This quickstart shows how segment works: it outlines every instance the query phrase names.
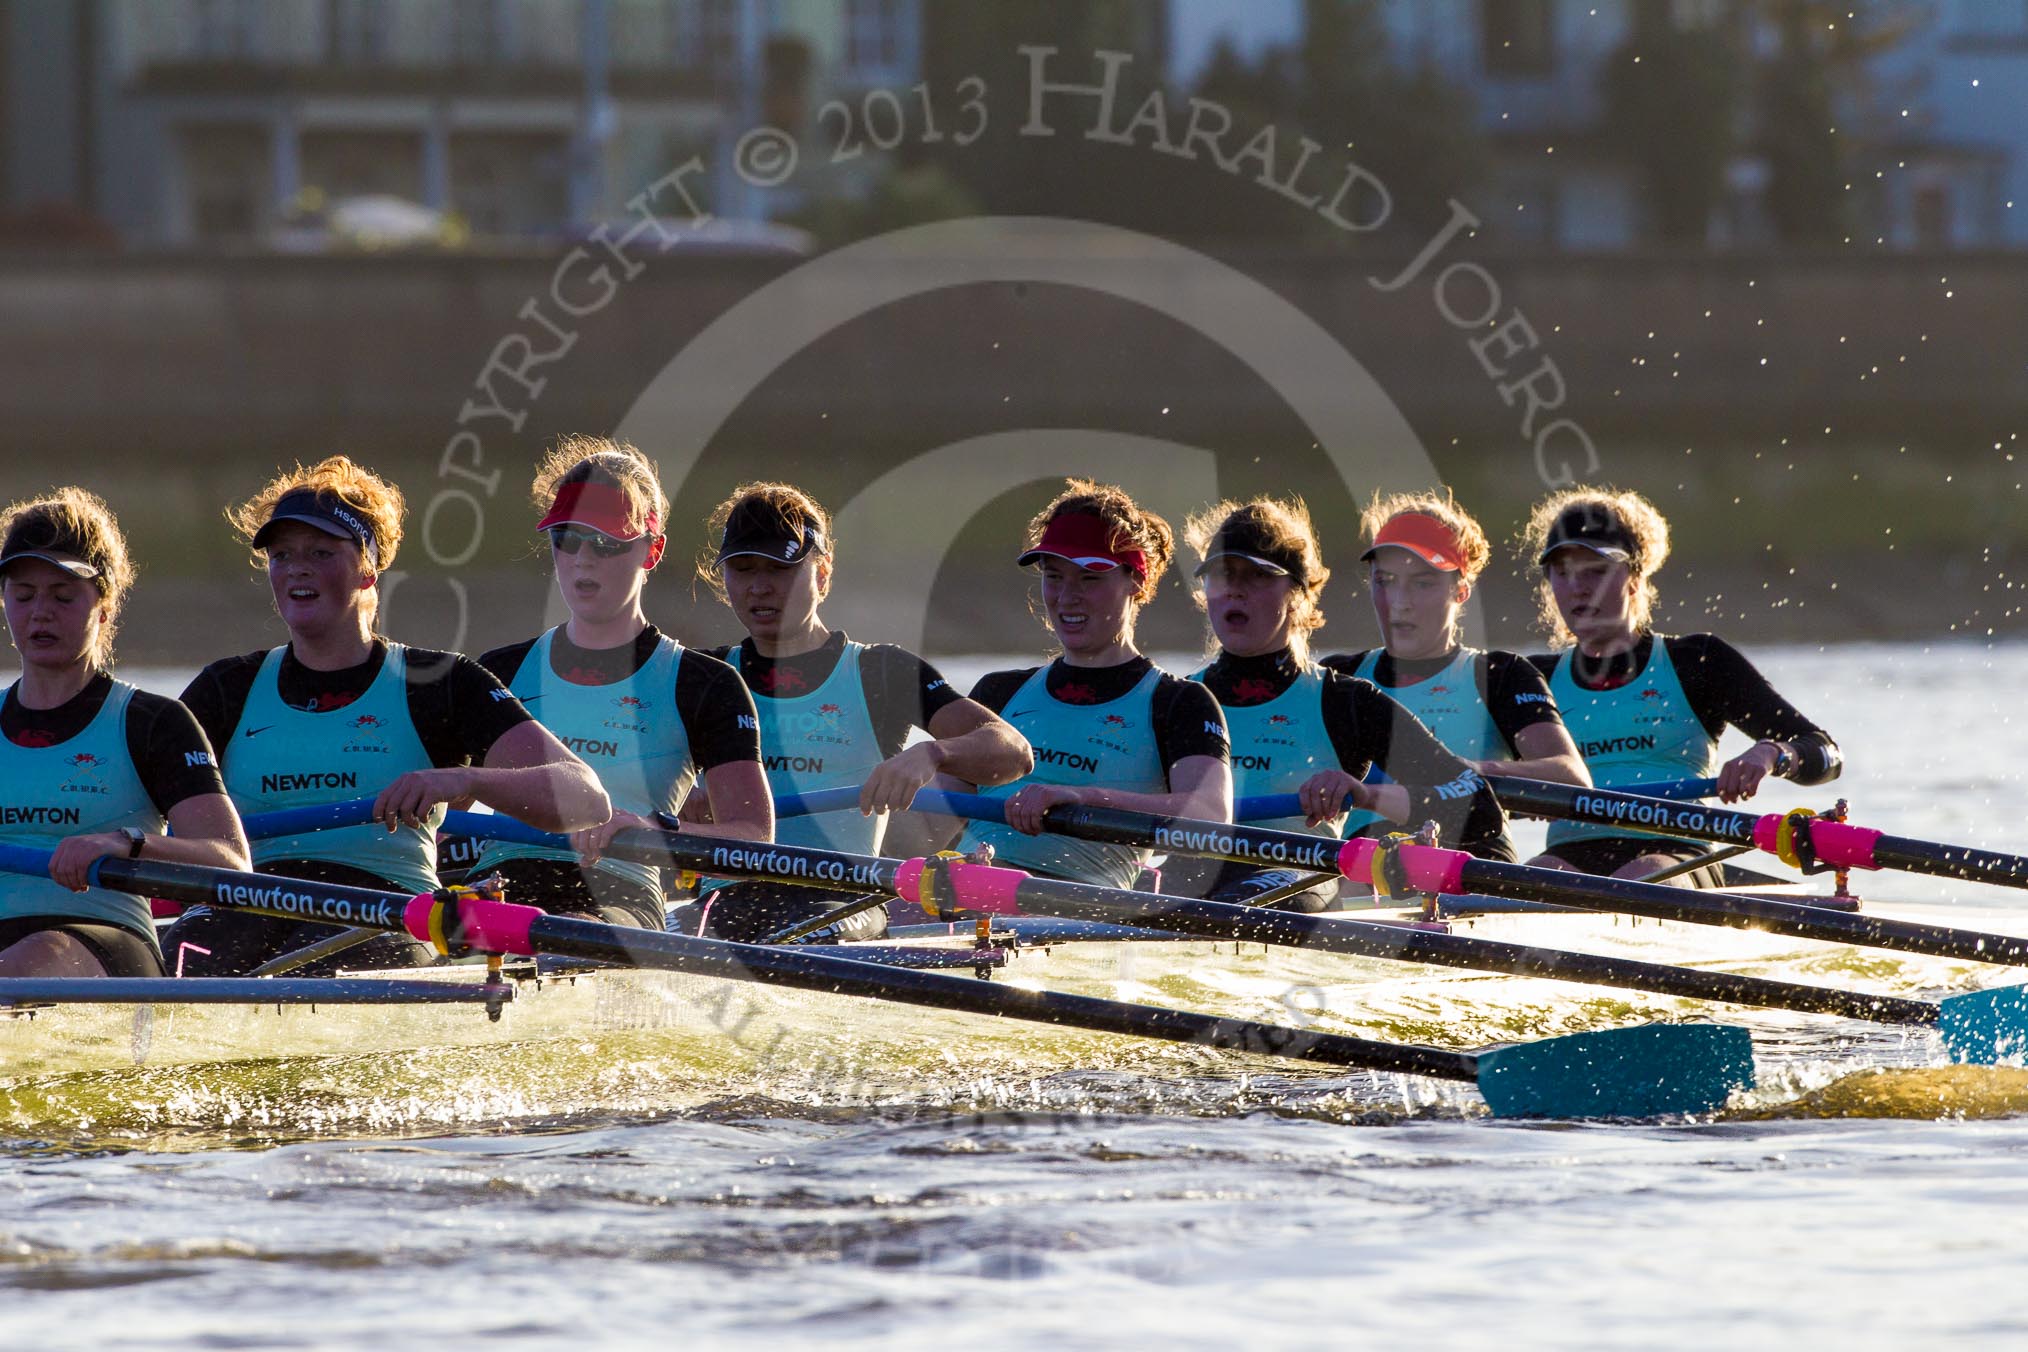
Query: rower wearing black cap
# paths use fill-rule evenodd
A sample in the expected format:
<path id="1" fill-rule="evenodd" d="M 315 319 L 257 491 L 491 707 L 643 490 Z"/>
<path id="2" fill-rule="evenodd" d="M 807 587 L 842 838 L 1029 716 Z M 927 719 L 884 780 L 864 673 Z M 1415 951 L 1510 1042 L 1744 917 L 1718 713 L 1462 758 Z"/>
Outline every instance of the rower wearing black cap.
<path id="1" fill-rule="evenodd" d="M 591 766 L 614 804 L 608 822 L 578 833 L 570 850 L 493 842 L 480 849 L 470 876 L 501 875 L 511 900 L 551 911 L 660 930 L 666 922 L 660 872 L 649 864 L 601 856 L 614 832 L 633 827 L 685 829 L 675 816 L 695 787 L 702 787 L 712 824 L 687 827 L 698 834 L 761 841 L 770 840 L 773 819 L 753 700 L 737 673 L 721 660 L 685 648 L 648 622 L 641 602 L 646 581 L 664 558 L 668 504 L 654 466 L 636 447 L 602 438 L 575 436 L 561 442 L 538 469 L 532 491 L 568 621 L 532 639 L 488 652 L 480 659 L 564 744 Z"/>
<path id="2" fill-rule="evenodd" d="M 1414 715 L 1450 750 L 1481 771 L 1589 786 L 1590 779 L 1542 673 L 1517 653 L 1470 648 L 1461 642 L 1464 608 L 1492 552 L 1482 528 L 1450 495 L 1425 491 L 1376 496 L 1361 517 L 1371 545 L 1362 557 L 1383 647 L 1324 659 L 1323 666 L 1372 682 Z M 1463 847 L 1482 857 L 1511 861 L 1518 857 L 1504 830 L 1496 837 Z M 1354 813 L 1348 833 L 1386 828 L 1379 816 Z"/>
<path id="3" fill-rule="evenodd" d="M 1830 735 L 1796 711 L 1740 652 L 1715 635 L 1660 636 L 1653 632 L 1654 576 L 1669 555 L 1669 527 L 1657 508 L 1636 492 L 1577 487 L 1553 495 L 1536 505 L 1524 535 L 1527 552 L 1541 569 L 1540 619 L 1560 651 L 1529 658 L 1544 673 L 1596 784 L 1603 788 L 1716 775 L 1718 794 L 1727 803 L 1753 797 L 1769 774 L 1812 786 L 1838 777 L 1843 757 Z M 1640 877 L 1706 852 L 1704 844 L 1559 821 L 1550 827 L 1547 851 L 1531 863 L 1615 876 Z M 1718 740 L 1729 724 L 1757 739 L 1749 749 L 1720 766 Z M 1715 870 L 1701 869 L 1678 879 L 1685 885 L 1711 885 L 1718 880 Z"/>
<path id="4" fill-rule="evenodd" d="M 403 500 L 398 489 L 342 455 L 282 474 L 229 515 L 265 570 L 289 641 L 278 648 L 215 661 L 199 674 L 182 696 L 218 749 L 226 788 L 243 815 L 371 798 L 369 824 L 257 840 L 252 855 L 262 872 L 420 894 L 437 888 L 435 837 L 446 804 L 471 798 L 545 830 L 569 831 L 603 823 L 609 804 L 593 775 L 483 667 L 465 656 L 392 644 L 375 633 L 381 575 L 392 564 L 402 537 Z M 239 975 L 291 950 L 336 935 L 329 925 L 201 909 L 188 913 L 164 937 L 165 949 L 187 974 Z M 303 971 L 427 962 L 429 951 L 404 937 L 381 935 Z"/>
<path id="5" fill-rule="evenodd" d="M 1303 815 L 1270 825 L 1331 836 L 1344 832 L 1347 798 L 1366 819 L 1411 827 L 1433 819 L 1445 844 L 1489 853 L 1503 838 L 1504 817 L 1487 784 L 1410 713 L 1368 681 L 1322 667 L 1309 658 L 1310 635 L 1325 623 L 1318 601 L 1329 577 L 1306 506 L 1300 499 L 1259 498 L 1217 504 L 1189 518 L 1185 537 L 1199 555 L 1197 595 L 1219 647 L 1213 661 L 1196 675 L 1218 699 L 1230 728 L 1239 797 L 1295 793 Z M 1165 870 L 1165 890 L 1206 891 L 1233 901 L 1282 887 L 1296 877 L 1286 871 L 1172 862 Z M 1297 909 L 1321 909 L 1336 896 L 1336 884 L 1327 883 L 1279 903 Z M 1366 782 L 1376 768 L 1383 782 Z"/>
<path id="6" fill-rule="evenodd" d="M 113 635 L 133 572 L 123 535 L 104 501 L 75 486 L 0 511 L 0 586 L 8 632 L 23 669 L 0 703 L 0 843 L 51 851 L 49 878 L 0 874 L 0 977 L 160 976 L 163 968 L 146 899 L 90 885 L 90 868 L 103 857 L 138 858 L 238 869 L 248 867 L 246 843 L 203 732 L 182 703 L 137 689 L 111 675 Z"/>
<path id="7" fill-rule="evenodd" d="M 960 696 L 931 664 L 897 645 L 866 645 L 826 626 L 818 611 L 834 580 L 835 543 L 829 516 L 813 497 L 790 484 L 759 482 L 740 486 L 712 512 L 709 527 L 714 543 L 699 561 L 698 574 L 726 603 L 748 634 L 738 645 L 712 651 L 734 665 L 753 693 L 769 784 L 778 795 L 860 785 L 858 810 L 786 817 L 775 824 L 775 841 L 872 855 L 881 851 L 890 813 L 903 810 L 941 771 L 981 785 L 1000 784 L 1026 773 L 1032 763 L 1028 746 L 1012 728 L 980 703 Z M 697 905 L 672 916 L 671 924 L 747 941 L 833 910 L 847 899 L 835 892 L 771 882 L 711 883 Z M 877 907 L 843 919 L 834 931 L 839 938 L 873 938 L 885 932 L 886 913 Z M 928 738 L 910 741 L 917 728 Z"/>
<path id="8" fill-rule="evenodd" d="M 1062 652 L 1045 666 L 988 674 L 975 685 L 972 698 L 999 712 L 1036 748 L 1034 772 L 988 793 L 1005 800 L 1006 825 L 976 821 L 965 831 L 960 847 L 969 853 L 990 845 L 998 862 L 1048 876 L 1115 887 L 1134 887 L 1148 859 L 1145 851 L 1043 833 L 1042 816 L 1052 805 L 1077 804 L 1230 822 L 1232 786 L 1225 721 L 1210 691 L 1158 669 L 1135 645 L 1135 623 L 1174 554 L 1173 530 L 1162 517 L 1138 505 L 1119 487 L 1075 479 L 1031 521 L 1017 566 L 1038 566 L 1043 610 Z"/>

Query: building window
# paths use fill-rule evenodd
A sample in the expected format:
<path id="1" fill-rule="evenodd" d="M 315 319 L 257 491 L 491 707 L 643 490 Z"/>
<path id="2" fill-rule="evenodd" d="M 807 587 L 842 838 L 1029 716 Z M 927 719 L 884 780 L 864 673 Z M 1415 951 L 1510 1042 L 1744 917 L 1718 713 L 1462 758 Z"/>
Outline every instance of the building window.
<path id="1" fill-rule="evenodd" d="M 449 36 L 451 59 L 454 64 L 466 66 L 482 66 L 504 59 L 504 46 L 500 9 L 497 0 L 451 0 Z"/>
<path id="2" fill-rule="evenodd" d="M 740 32 L 740 0 L 666 0 L 671 17 L 667 27 L 672 37 L 671 54 L 675 65 L 681 68 L 724 74 L 737 69 Z"/>
<path id="3" fill-rule="evenodd" d="M 242 60 L 254 56 L 258 34 L 258 6 L 255 0 L 196 0 L 192 14 L 193 20 L 192 34 L 194 53 L 200 60 Z"/>
<path id="4" fill-rule="evenodd" d="M 1554 0 L 1479 0 L 1482 63 L 1488 75 L 1515 77 L 1539 77 L 1551 74 L 1555 63 L 1554 36 Z"/>
<path id="5" fill-rule="evenodd" d="M 846 0 L 845 54 L 847 67 L 863 71 L 897 70 L 904 65 L 908 44 L 908 27 L 913 18 L 913 5 L 907 0 Z"/>
<path id="6" fill-rule="evenodd" d="M 366 63 L 381 61 L 387 57 L 390 22 L 389 0 L 330 0 L 327 19 L 330 51 L 333 59 L 343 62 Z"/>

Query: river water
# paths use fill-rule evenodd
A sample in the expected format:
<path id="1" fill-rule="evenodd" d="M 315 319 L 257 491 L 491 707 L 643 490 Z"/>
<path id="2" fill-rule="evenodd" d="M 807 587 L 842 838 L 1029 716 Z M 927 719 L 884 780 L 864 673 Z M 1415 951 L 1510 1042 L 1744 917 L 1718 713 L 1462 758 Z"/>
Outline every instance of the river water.
<path id="1" fill-rule="evenodd" d="M 275 1060 L 219 1069 L 146 1067 L 0 1083 L 0 1277 L 8 1347 L 345 1347 L 446 1336 L 502 1345 L 660 1345 L 1106 1346 L 1777 1347 L 1826 1333 L 1848 1346 L 2002 1345 L 2027 1334 L 2028 1071 L 1935 1069 L 1931 1042 L 1832 1020 L 1726 1014 L 1755 1028 L 1764 1053 L 1764 1089 L 1715 1119 L 1654 1125 L 1494 1123 L 1468 1091 L 1043 1031 L 999 1047 L 956 1019 L 939 1054 L 901 1066 L 844 1068 L 820 1046 L 776 1048 L 765 1062 L 634 1032 L 529 1046 Z M 2028 647 L 1885 645 L 1757 653 L 1775 682 L 1841 738 L 1855 819 L 1901 835 L 2028 848 L 2014 692 L 2028 686 Z M 1927 918 L 2028 932 L 2012 894 L 1888 876 L 1865 889 Z M 1832 954 L 1816 978 L 1922 990 L 1926 972 Z M 1822 806 L 1828 794 L 1779 786 L 1764 803 Z M 1230 974 L 1236 1000 L 1276 959 Z M 1442 1009 L 1402 1034 L 1442 1040 Z M 1556 995 L 1528 1015 L 1557 1031 Z"/>

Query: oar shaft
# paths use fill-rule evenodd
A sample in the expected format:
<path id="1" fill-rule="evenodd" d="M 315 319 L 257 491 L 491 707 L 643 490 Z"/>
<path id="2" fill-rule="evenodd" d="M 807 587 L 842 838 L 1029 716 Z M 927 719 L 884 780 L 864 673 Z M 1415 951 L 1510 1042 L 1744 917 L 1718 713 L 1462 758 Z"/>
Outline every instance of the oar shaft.
<path id="1" fill-rule="evenodd" d="M 996 910 L 1010 902 L 1031 913 L 1093 918 L 1219 939 L 1236 939 L 1375 958 L 1575 981 L 1727 1003 L 1834 1014 L 1877 1022 L 1934 1024 L 1936 1005 L 1770 980 L 1560 951 L 1344 919 L 1133 892 L 1023 875 L 1006 869 L 956 863 L 950 869 L 961 903 Z M 792 876 L 828 888 L 884 891 L 918 901 L 922 864 L 790 846 L 734 846 L 678 833 L 635 830 L 616 834 L 610 849 L 620 857 L 726 875 Z M 1293 845 L 1331 847 L 1331 868 L 1340 842 L 1243 828 L 1253 835 L 1284 836 Z M 1111 809 L 1057 808 L 1049 816 L 1054 825 L 1057 813 L 1108 815 Z"/>
<path id="2" fill-rule="evenodd" d="M 803 947 L 740 944 L 651 931 L 634 931 L 566 917 L 544 916 L 530 923 L 530 938 L 543 951 L 613 963 L 871 997 L 940 1008 L 1319 1062 L 1466 1081 L 1477 1079 L 1477 1058 L 1469 1054 L 1313 1032 L 1259 1022 L 1018 987 L 912 969 L 858 963 Z"/>
<path id="3" fill-rule="evenodd" d="M 1121 891 L 1056 880 L 1030 878 L 1018 884 L 1016 895 L 1023 911 L 1075 919 L 1097 919 L 1218 939 L 1233 939 L 1391 960 L 1579 982 L 1724 1003 L 1832 1014 L 1877 1022 L 1934 1025 L 1939 1011 L 1932 1003 L 1515 944 L 1445 933 L 1211 901 Z"/>
<path id="4" fill-rule="evenodd" d="M 1336 1065 L 1476 1082 L 1478 1062 L 1472 1054 L 1323 1033 L 1254 1021 L 1022 988 L 933 972 L 865 963 L 808 948 L 740 944 L 544 914 L 533 908 L 466 898 L 458 904 L 466 936 L 477 948 L 512 953 L 547 952 L 605 962 L 833 992 Z M 202 904 L 343 925 L 367 926 L 425 936 L 417 919 L 433 904 L 430 898 L 185 865 L 108 858 L 97 864 L 95 879 L 100 885 Z M 38 855 L 46 869 L 46 853 L 0 846 L 0 866 L 20 871 Z M 894 869 L 901 862 L 875 860 Z"/>
<path id="5" fill-rule="evenodd" d="M 1992 963 L 2028 966 L 2028 939 L 1868 916 L 1770 900 L 1730 895 L 1704 895 L 1685 889 L 1477 859 L 1453 850 L 1404 844 L 1400 849 L 1415 885 L 1430 893 L 1467 891 L 1725 927 L 1758 929 L 1790 936 Z M 1136 845 L 1274 867 L 1339 868 L 1363 882 L 1369 875 L 1345 863 L 1378 847 L 1371 841 L 1338 842 L 1304 834 L 1079 806 L 1061 806 L 1048 809 L 1044 820 L 1051 829 L 1084 839 Z"/>
<path id="6" fill-rule="evenodd" d="M 1504 806 L 1517 813 L 1628 828 L 1642 832 L 1774 849 L 1782 818 L 1780 814 L 1753 814 L 1711 805 L 1669 802 L 1630 791 L 1586 788 L 1496 775 L 1489 780 Z M 1838 867 L 1879 868 L 2013 887 L 2028 887 L 2028 857 L 2006 853 L 1893 836 L 1841 822 L 1817 818 L 1806 823 L 1815 853 L 1822 862 Z"/>

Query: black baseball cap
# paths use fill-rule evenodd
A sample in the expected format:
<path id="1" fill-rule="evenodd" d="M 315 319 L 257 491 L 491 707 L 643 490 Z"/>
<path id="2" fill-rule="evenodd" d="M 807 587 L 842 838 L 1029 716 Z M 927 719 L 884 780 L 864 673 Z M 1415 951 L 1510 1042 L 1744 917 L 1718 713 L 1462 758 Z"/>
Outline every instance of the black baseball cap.
<path id="1" fill-rule="evenodd" d="M 372 567 L 378 568 L 377 541 L 370 521 L 331 490 L 300 487 L 286 492 L 277 500 L 268 519 L 253 536 L 253 548 L 264 549 L 278 523 L 293 521 L 309 525 L 333 537 L 352 540 Z"/>
<path id="2" fill-rule="evenodd" d="M 1292 575 L 1301 583 L 1306 572 L 1300 549 L 1287 543 L 1277 543 L 1271 536 L 1264 523 L 1249 514 L 1237 512 L 1224 522 L 1208 544 L 1203 560 L 1192 573 L 1200 579 L 1215 560 L 1224 557 L 1240 557 L 1273 575 Z"/>
<path id="3" fill-rule="evenodd" d="M 43 515 L 25 514 L 13 524 L 0 544 L 0 573 L 19 560 L 31 558 L 42 560 L 80 579 L 96 581 L 105 574 L 108 561 L 100 556 L 92 541 L 64 528 L 57 522 Z"/>
<path id="4" fill-rule="evenodd" d="M 732 509 L 722 534 L 716 562 L 722 564 L 731 558 L 751 556 L 768 558 L 784 564 L 794 564 L 826 551 L 824 533 L 811 522 L 792 528 L 775 506 L 760 498 L 747 498 Z"/>
<path id="5" fill-rule="evenodd" d="M 1578 502 L 1564 509 L 1553 523 L 1537 560 L 1538 565 L 1544 564 L 1554 552 L 1567 546 L 1576 546 L 1610 559 L 1629 561 L 1638 554 L 1638 541 L 1616 513 L 1599 504 Z"/>

